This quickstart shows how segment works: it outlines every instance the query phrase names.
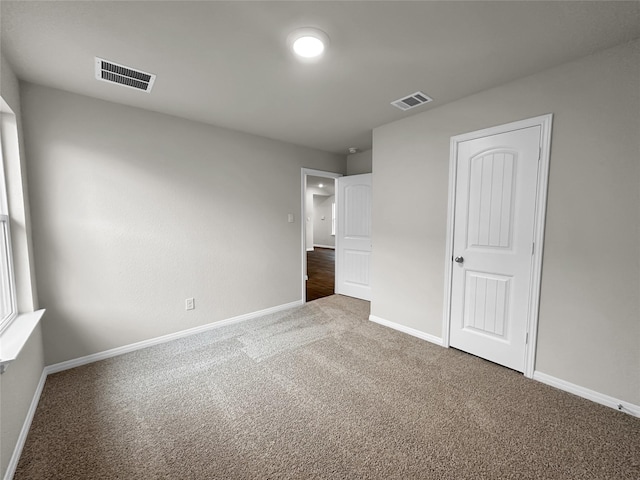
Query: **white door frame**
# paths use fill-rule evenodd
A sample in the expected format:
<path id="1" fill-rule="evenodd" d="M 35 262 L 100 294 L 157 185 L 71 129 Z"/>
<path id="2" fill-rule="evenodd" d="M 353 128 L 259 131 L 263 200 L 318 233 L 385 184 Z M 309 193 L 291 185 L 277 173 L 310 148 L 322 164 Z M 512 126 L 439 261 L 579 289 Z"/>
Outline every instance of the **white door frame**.
<path id="1" fill-rule="evenodd" d="M 536 207 L 534 221 L 534 249 L 532 257 L 532 263 L 528 315 L 526 331 L 528 340 L 525 347 L 524 377 L 533 378 L 537 340 L 537 332 L 539 308 L 541 277 L 548 183 L 552 120 L 553 114 L 548 114 L 507 124 L 455 136 L 451 138 L 450 148 L 449 189 L 447 224 L 447 233 L 445 263 L 445 290 L 443 324 L 443 346 L 450 347 L 450 340 L 452 277 L 452 265 L 456 187 L 458 146 L 461 142 L 536 126 L 541 126 L 540 155 L 538 170 L 538 179 L 536 193 Z"/>
<path id="2" fill-rule="evenodd" d="M 301 283 L 302 281 L 301 294 L 302 303 L 306 303 L 306 281 L 307 263 L 306 240 L 306 176 L 315 176 L 331 178 L 335 179 L 343 176 L 343 174 L 306 168 L 302 167 L 301 172 L 301 213 L 300 217 L 301 221 L 301 242 L 302 262 Z M 337 222 L 336 224 L 336 230 L 338 227 Z M 338 201 L 336 195 L 336 202 Z"/>

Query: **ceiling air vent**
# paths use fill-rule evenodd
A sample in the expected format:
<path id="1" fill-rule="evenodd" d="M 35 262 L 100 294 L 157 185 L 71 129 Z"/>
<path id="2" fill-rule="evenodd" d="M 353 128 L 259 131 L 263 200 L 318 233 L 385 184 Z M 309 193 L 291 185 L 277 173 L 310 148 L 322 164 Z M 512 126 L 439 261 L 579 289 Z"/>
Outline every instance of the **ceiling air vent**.
<path id="1" fill-rule="evenodd" d="M 150 92 L 155 80 L 156 75 L 138 70 L 103 59 L 95 57 L 95 73 L 96 79 L 111 83 L 115 83 L 120 85 L 139 90 Z"/>
<path id="2" fill-rule="evenodd" d="M 423 104 L 431 102 L 433 98 L 431 98 L 422 92 L 416 92 L 416 93 L 395 101 L 391 102 L 391 104 L 400 109 L 405 111 Z"/>

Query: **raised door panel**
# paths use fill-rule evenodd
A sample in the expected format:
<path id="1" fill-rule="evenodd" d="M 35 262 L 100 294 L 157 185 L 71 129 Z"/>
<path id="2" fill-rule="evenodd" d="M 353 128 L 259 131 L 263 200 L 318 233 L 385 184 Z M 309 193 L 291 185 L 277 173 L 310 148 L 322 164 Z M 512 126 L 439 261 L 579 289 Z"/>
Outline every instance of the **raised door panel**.
<path id="1" fill-rule="evenodd" d="M 508 335 L 510 319 L 510 297 L 511 277 L 487 274 L 482 272 L 467 271 L 465 285 L 463 323 L 463 328 L 479 334 L 491 335 L 495 338 L 508 339 Z"/>
<path id="2" fill-rule="evenodd" d="M 344 190 L 345 213 L 344 232 L 344 237 L 350 239 L 369 239 L 371 236 L 371 185 L 357 185 L 346 186 Z"/>
<path id="3" fill-rule="evenodd" d="M 344 261 L 345 265 L 344 272 L 344 282 L 347 284 L 366 287 L 370 285 L 370 252 L 354 250 L 345 250 L 344 255 Z"/>
<path id="4" fill-rule="evenodd" d="M 470 159 L 467 231 L 467 248 L 479 247 L 484 248 L 510 249 L 512 244 L 512 227 L 516 182 L 517 152 L 509 151 L 489 151 Z"/>

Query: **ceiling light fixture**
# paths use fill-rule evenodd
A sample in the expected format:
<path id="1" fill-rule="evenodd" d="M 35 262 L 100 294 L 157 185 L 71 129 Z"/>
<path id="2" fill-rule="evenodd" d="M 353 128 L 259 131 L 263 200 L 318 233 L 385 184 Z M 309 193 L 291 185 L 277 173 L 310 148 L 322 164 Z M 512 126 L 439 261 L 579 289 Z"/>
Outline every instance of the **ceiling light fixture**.
<path id="1" fill-rule="evenodd" d="M 325 186 L 321 183 L 317 186 L 319 186 L 319 188 L 323 188 Z"/>
<path id="2" fill-rule="evenodd" d="M 312 61 L 321 58 L 325 52 L 329 44 L 329 38 L 327 34 L 318 29 L 311 27 L 305 27 L 296 30 L 289 35 L 287 41 L 289 47 L 298 58 L 303 61 Z"/>
<path id="3" fill-rule="evenodd" d="M 315 37 L 311 36 L 303 36 L 294 41 L 293 45 L 293 49 L 296 54 L 300 56 L 305 58 L 309 58 L 316 57 L 322 54 L 324 50 L 324 43 L 319 39 Z"/>

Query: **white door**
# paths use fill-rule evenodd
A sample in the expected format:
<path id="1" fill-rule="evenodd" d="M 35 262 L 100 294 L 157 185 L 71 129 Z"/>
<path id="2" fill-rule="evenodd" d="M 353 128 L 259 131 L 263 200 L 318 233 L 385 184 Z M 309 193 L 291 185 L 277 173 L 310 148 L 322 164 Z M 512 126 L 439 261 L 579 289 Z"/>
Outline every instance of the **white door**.
<path id="1" fill-rule="evenodd" d="M 371 269 L 372 237 L 371 224 L 372 202 L 372 174 L 364 174 L 337 178 L 336 198 L 338 227 L 336 231 L 336 293 L 371 301 Z"/>
<path id="2" fill-rule="evenodd" d="M 452 265 L 450 345 L 520 372 L 524 371 L 526 338 L 532 277 L 537 189 L 541 139 L 541 126 L 534 126 L 459 142 L 456 159 L 457 167 Z"/>

